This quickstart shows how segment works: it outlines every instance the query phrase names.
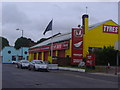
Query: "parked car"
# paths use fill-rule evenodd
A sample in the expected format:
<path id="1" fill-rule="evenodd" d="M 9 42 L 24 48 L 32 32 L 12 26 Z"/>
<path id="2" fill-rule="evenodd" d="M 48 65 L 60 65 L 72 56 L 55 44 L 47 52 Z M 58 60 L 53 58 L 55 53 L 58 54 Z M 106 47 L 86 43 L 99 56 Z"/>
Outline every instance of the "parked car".
<path id="1" fill-rule="evenodd" d="M 31 69 L 34 70 L 41 70 L 48 71 L 48 65 L 42 60 L 34 60 L 30 62 L 28 69 L 31 70 Z"/>
<path id="2" fill-rule="evenodd" d="M 16 64 L 18 62 L 16 61 L 12 61 L 12 64 Z"/>
<path id="3" fill-rule="evenodd" d="M 24 68 L 28 68 L 29 64 L 29 61 L 27 60 L 21 60 L 17 62 L 16 65 L 17 68 L 22 68 L 20 69 Z"/>

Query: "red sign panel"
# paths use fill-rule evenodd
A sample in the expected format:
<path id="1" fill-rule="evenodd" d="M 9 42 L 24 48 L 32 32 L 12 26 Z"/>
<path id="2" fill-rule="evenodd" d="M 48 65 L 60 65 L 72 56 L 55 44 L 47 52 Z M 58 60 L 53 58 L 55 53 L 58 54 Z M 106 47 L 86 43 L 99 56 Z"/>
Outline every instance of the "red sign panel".
<path id="1" fill-rule="evenodd" d="M 64 43 L 59 43 L 51 45 L 43 46 L 30 49 L 29 48 L 29 53 L 39 52 L 46 51 L 50 51 L 51 50 L 51 46 L 52 46 L 52 50 L 66 49 L 68 49 L 68 48 L 69 43 L 67 42 L 62 42 Z"/>
<path id="2" fill-rule="evenodd" d="M 73 28 L 72 31 L 72 57 L 71 64 L 73 65 L 77 65 L 82 61 L 83 57 L 83 29 L 77 28 Z"/>
<path id="3" fill-rule="evenodd" d="M 86 56 L 87 58 L 86 62 L 86 66 L 95 66 L 95 54 L 90 54 Z"/>
<path id="4" fill-rule="evenodd" d="M 103 32 L 107 33 L 111 33 L 118 34 L 118 26 L 107 25 L 103 25 Z"/>

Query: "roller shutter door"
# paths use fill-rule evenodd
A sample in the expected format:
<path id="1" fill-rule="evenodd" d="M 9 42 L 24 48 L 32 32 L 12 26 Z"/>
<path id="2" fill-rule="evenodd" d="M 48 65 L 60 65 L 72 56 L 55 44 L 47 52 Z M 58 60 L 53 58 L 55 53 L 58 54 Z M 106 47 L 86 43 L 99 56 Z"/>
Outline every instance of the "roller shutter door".
<path id="1" fill-rule="evenodd" d="M 44 61 L 48 61 L 48 57 L 49 53 L 48 52 L 44 52 Z"/>
<path id="2" fill-rule="evenodd" d="M 53 56 L 56 56 L 56 51 L 53 51 Z"/>
<path id="3" fill-rule="evenodd" d="M 42 60 L 42 53 L 40 51 L 38 54 L 38 59 L 41 60 Z"/>
<path id="4" fill-rule="evenodd" d="M 58 53 L 58 57 L 65 57 L 65 50 L 59 50 Z"/>
<path id="5" fill-rule="evenodd" d="M 36 60 L 36 53 L 34 53 L 34 60 Z"/>

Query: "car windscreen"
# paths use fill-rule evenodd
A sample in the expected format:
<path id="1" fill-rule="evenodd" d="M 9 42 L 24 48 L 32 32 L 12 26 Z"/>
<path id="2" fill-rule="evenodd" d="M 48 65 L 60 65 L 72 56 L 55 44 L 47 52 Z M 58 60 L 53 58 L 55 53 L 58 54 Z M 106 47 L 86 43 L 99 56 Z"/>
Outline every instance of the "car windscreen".
<path id="1" fill-rule="evenodd" d="M 22 63 L 29 63 L 29 61 L 22 61 Z"/>
<path id="2" fill-rule="evenodd" d="M 42 61 L 35 61 L 36 64 L 44 64 L 44 62 Z"/>

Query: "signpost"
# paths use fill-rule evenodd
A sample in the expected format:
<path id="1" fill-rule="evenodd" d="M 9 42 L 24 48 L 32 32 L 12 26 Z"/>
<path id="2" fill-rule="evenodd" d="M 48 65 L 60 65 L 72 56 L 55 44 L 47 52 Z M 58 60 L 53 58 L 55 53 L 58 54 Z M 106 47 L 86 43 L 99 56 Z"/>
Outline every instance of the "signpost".
<path id="1" fill-rule="evenodd" d="M 83 58 L 83 29 L 79 28 L 73 28 L 72 31 L 72 51 L 71 64 L 73 65 L 77 65 L 81 63 Z"/>
<path id="2" fill-rule="evenodd" d="M 89 54 L 85 56 L 87 57 L 86 61 L 86 66 L 90 68 L 91 68 L 95 69 L 92 67 L 95 67 L 95 54 Z"/>
<path id="3" fill-rule="evenodd" d="M 120 44 L 120 39 L 119 41 L 115 41 L 115 46 L 114 47 L 117 52 L 116 57 L 117 58 L 116 62 L 115 75 L 117 75 L 119 62 L 119 56 Z"/>

